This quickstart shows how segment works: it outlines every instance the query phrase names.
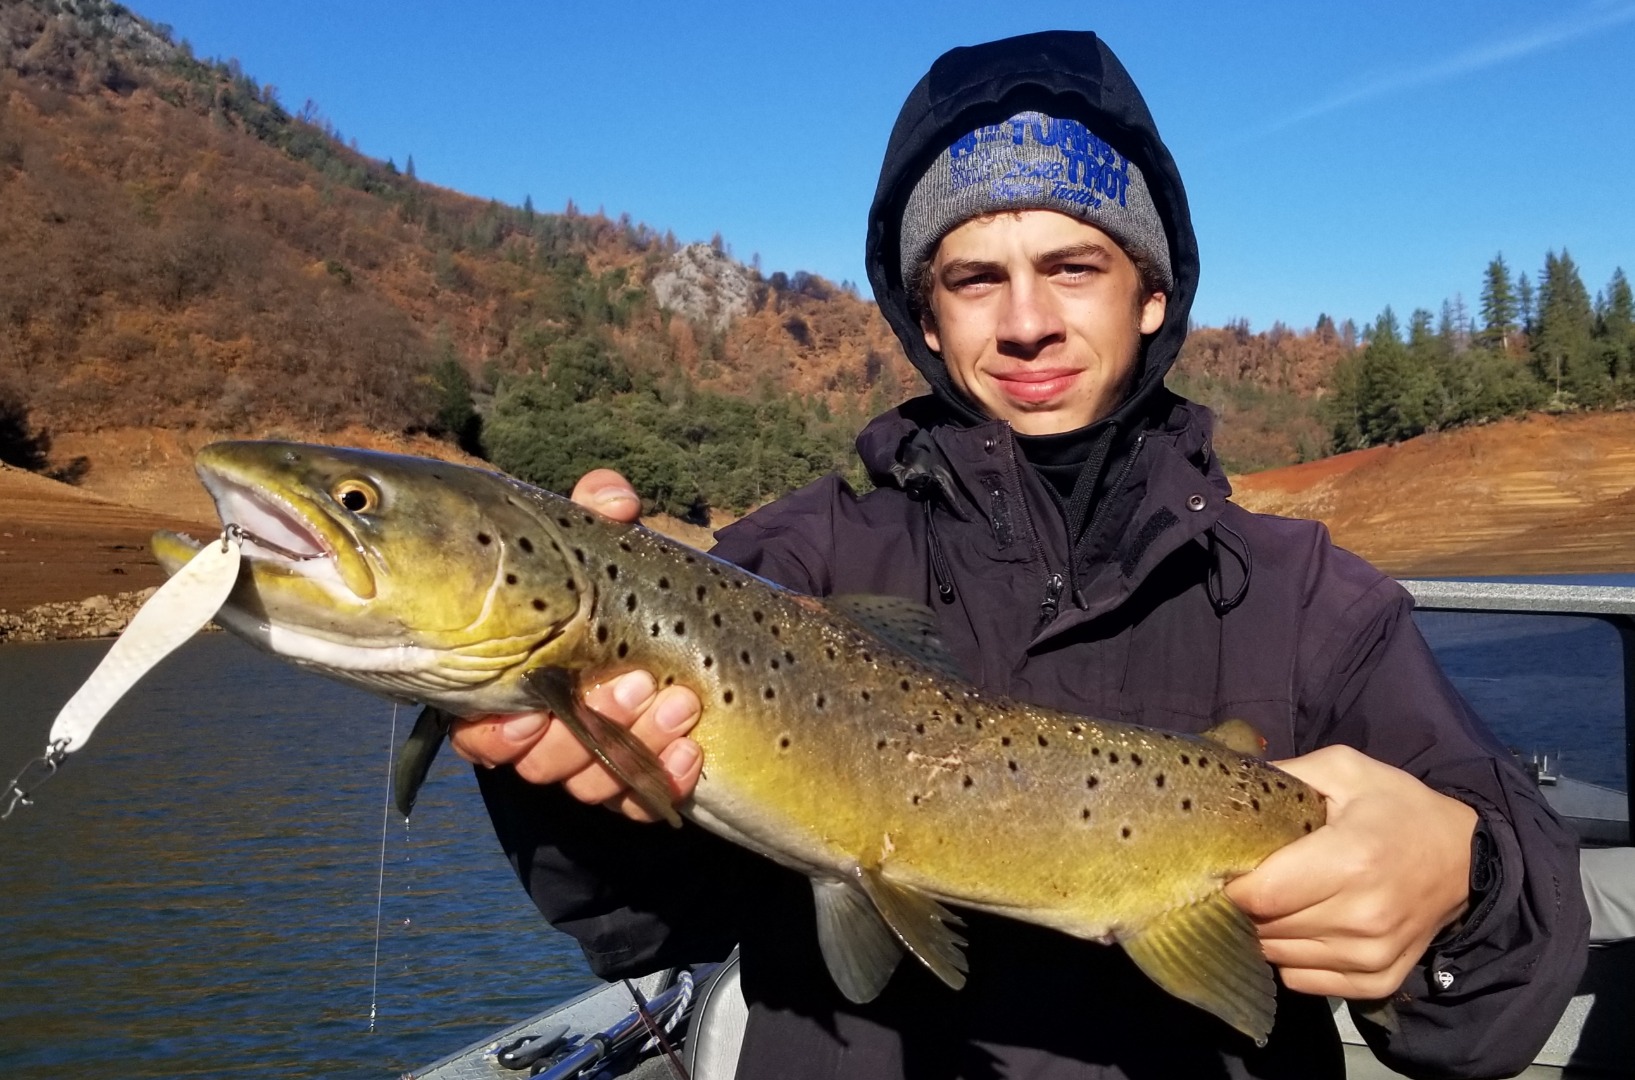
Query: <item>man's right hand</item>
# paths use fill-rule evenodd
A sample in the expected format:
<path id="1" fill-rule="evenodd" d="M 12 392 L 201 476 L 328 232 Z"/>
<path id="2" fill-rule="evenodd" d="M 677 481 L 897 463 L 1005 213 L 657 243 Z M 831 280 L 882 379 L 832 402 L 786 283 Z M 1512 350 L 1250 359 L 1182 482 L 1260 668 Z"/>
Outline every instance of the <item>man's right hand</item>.
<path id="1" fill-rule="evenodd" d="M 489 767 L 510 763 L 524 779 L 540 784 L 559 783 L 574 797 L 586 803 L 605 805 L 635 821 L 656 820 L 632 797 L 625 785 L 600 765 L 569 730 L 546 711 L 470 718 L 456 724 L 449 741 L 464 760 Z M 660 690 L 649 672 L 631 671 L 591 689 L 584 694 L 585 704 L 610 720 L 626 726 L 657 755 L 665 767 L 678 800 L 689 797 L 702 771 L 702 751 L 686 734 L 699 719 L 701 705 L 692 690 L 676 685 Z M 641 504 L 629 482 L 612 470 L 593 470 L 577 483 L 571 495 L 576 503 L 620 521 L 635 521 Z"/>

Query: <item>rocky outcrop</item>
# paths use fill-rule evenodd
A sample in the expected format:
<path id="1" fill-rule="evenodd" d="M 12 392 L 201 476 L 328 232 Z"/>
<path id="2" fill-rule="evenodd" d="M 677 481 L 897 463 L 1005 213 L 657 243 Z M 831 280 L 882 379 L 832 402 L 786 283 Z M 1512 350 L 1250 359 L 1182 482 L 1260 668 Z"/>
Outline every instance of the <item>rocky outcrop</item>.
<path id="1" fill-rule="evenodd" d="M 150 589 L 107 595 L 96 595 L 83 600 L 43 604 L 16 612 L 0 611 L 0 643 L 33 642 L 100 638 L 117 636 L 156 589 Z"/>
<path id="2" fill-rule="evenodd" d="M 651 284 L 653 294 L 659 306 L 717 331 L 725 330 L 735 318 L 750 311 L 752 292 L 756 282 L 752 272 L 710 244 L 696 243 L 677 250 L 654 277 Z"/>

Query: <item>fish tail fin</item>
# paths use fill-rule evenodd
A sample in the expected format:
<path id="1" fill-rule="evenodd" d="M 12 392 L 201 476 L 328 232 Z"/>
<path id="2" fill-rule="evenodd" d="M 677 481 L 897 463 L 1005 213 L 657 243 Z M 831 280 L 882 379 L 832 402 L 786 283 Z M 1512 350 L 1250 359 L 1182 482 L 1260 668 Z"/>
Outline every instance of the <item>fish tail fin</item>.
<path id="1" fill-rule="evenodd" d="M 1169 993 L 1206 1010 L 1256 1041 L 1257 1046 L 1265 1045 L 1275 1020 L 1276 984 L 1251 920 L 1219 890 L 1204 899 L 1167 912 L 1137 933 L 1119 941 L 1140 969 Z"/>

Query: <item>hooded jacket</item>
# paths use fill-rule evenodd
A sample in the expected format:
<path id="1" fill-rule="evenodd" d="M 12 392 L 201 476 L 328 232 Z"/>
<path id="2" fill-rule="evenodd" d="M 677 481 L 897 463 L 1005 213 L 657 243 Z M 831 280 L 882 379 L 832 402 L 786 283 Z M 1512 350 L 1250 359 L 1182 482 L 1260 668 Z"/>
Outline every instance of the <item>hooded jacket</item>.
<path id="1" fill-rule="evenodd" d="M 1197 257 L 1180 181 L 1136 90 L 1112 54 L 1091 34 L 1050 32 L 953 52 L 941 58 L 911 95 L 895 128 L 869 224 L 869 270 L 880 305 L 935 392 L 875 419 L 857 442 L 877 489 L 860 498 L 833 477 L 791 494 L 722 531 L 715 553 L 803 593 L 884 593 L 922 600 L 936 610 L 942 637 L 969 677 L 985 690 L 1079 713 L 1193 733 L 1231 716 L 1254 723 L 1278 758 L 1341 742 L 1402 768 L 1477 809 L 1491 851 L 1468 918 L 1438 940 L 1397 996 L 1398 1031 L 1359 1024 L 1386 1063 L 1417 1076 L 1495 1075 L 1524 1068 L 1553 1026 L 1582 973 L 1587 923 L 1578 883 L 1575 841 L 1442 675 L 1411 620 L 1408 594 L 1359 559 L 1332 546 L 1320 524 L 1252 515 L 1228 502 L 1229 486 L 1211 447 L 1208 412 L 1170 395 L 1161 382 L 1179 349 L 1197 277 Z M 1277 1025 L 1264 1049 L 1158 989 L 1117 950 L 1001 918 L 967 912 L 971 980 L 957 993 L 906 961 L 877 1000 L 858 1007 L 835 991 L 817 948 L 810 888 L 804 879 L 689 826 L 678 833 L 636 825 L 499 769 L 478 772 L 501 842 L 542 912 L 579 940 L 596 973 L 608 977 L 720 956 L 742 941 L 742 984 L 751 1009 L 739 1077 L 1342 1077 L 1345 1067 L 1326 1001 L 1280 990 Z M 1168 228 L 1177 283 L 1163 327 L 1146 342 L 1136 390 L 1105 424 L 1114 434 L 1098 504 L 1080 539 L 1070 541 L 1062 504 L 1024 461 L 1008 424 L 986 419 L 960 396 L 922 340 L 895 264 L 895 217 L 922 164 L 954 135 L 1028 107 L 1076 117 L 1141 165 Z"/>

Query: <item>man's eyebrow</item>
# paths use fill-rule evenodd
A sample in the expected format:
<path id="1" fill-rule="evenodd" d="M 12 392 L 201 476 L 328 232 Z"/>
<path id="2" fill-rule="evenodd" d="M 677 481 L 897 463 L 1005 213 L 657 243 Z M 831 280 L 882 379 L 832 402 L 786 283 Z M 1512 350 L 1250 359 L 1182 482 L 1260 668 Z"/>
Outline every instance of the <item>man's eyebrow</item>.
<path id="1" fill-rule="evenodd" d="M 1093 257 L 1109 257 L 1111 253 L 1107 245 L 1096 241 L 1084 241 L 1084 242 L 1050 250 L 1034 257 L 1034 263 L 1055 263 Z"/>
<path id="2" fill-rule="evenodd" d="M 950 277 L 976 273 L 994 272 L 1002 269 L 1002 264 L 996 260 L 960 259 L 945 263 L 941 268 L 938 276 L 945 280 Z"/>

